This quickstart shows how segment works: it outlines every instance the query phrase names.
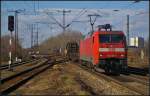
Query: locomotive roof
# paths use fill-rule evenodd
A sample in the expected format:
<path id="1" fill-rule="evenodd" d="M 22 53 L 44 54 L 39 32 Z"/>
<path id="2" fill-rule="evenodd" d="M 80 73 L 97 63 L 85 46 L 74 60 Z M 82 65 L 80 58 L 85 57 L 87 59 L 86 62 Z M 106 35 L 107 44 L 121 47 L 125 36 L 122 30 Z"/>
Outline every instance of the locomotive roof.
<path id="1" fill-rule="evenodd" d="M 124 32 L 122 31 L 97 31 L 93 33 L 97 34 L 124 34 Z"/>
<path id="2" fill-rule="evenodd" d="M 124 35 L 124 32 L 122 31 L 95 31 L 92 35 L 92 32 L 90 32 L 86 35 L 84 39 L 89 38 L 94 34 L 120 34 Z"/>

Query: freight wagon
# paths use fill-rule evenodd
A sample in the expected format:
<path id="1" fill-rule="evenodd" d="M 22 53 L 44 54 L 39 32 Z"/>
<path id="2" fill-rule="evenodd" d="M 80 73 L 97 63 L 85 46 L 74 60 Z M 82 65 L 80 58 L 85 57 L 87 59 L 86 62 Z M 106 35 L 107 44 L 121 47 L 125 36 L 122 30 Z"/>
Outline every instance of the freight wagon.
<path id="1" fill-rule="evenodd" d="M 68 59 L 74 61 L 78 61 L 79 57 L 79 46 L 77 42 L 73 41 L 71 42 L 69 42 L 67 43 L 65 53 Z"/>

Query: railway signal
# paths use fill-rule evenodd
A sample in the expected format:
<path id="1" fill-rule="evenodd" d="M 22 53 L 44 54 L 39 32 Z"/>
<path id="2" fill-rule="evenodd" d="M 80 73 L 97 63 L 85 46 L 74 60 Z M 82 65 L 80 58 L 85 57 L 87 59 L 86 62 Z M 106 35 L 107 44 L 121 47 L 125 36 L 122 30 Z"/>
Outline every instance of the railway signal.
<path id="1" fill-rule="evenodd" d="M 14 30 L 15 29 L 15 54 L 16 62 L 18 59 L 17 55 L 18 57 L 18 51 L 19 53 L 18 48 L 19 46 L 16 44 L 19 42 L 18 37 L 19 39 L 18 32 L 18 14 L 22 12 L 25 12 L 25 8 L 24 10 L 19 9 L 17 10 L 8 10 L 8 12 L 14 12 L 15 14 L 15 25 L 13 22 L 12 26 L 13 25 L 12 29 L 13 27 L 13 32 Z M 14 17 L 13 16 L 13 18 L 14 18 Z M 13 19 L 13 21 L 14 21 L 14 20 Z M 10 23 L 10 25 L 11 25 L 11 24 Z M 14 27 L 15 27 L 15 28 L 14 28 Z"/>
<path id="2" fill-rule="evenodd" d="M 8 16 L 8 30 L 12 32 L 13 30 L 14 32 L 14 16 Z"/>

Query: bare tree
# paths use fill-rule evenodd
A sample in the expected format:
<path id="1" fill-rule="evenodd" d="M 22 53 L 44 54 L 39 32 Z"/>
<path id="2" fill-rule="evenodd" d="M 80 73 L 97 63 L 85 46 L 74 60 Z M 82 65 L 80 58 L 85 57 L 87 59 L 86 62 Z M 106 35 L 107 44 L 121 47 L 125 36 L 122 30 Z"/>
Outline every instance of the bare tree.
<path id="1" fill-rule="evenodd" d="M 3 61 L 7 61 L 9 59 L 9 55 L 10 47 L 9 42 L 10 36 L 8 35 L 4 35 L 3 37 L 2 35 L 1 42 L 1 60 Z M 13 35 L 12 42 L 12 56 L 14 60 L 14 57 L 13 57 L 15 53 L 15 42 L 14 37 Z M 17 49 L 20 50 L 22 49 L 22 47 L 20 43 L 18 42 L 20 41 L 16 42 L 16 43 L 18 47 Z M 21 55 L 21 51 L 17 51 L 18 53 L 19 58 Z"/>
<path id="2" fill-rule="evenodd" d="M 67 42 L 71 41 L 75 41 L 79 43 L 79 42 L 81 38 L 82 37 L 80 32 L 75 31 L 71 30 L 66 30 L 68 31 L 62 32 L 63 33 L 56 35 L 58 36 L 52 37 L 51 37 L 46 40 L 41 44 L 40 44 L 39 48 L 41 52 L 44 52 L 45 49 L 45 53 L 50 53 L 54 50 L 52 49 L 57 49 L 62 48 L 62 50 L 64 50 L 66 46 Z"/>

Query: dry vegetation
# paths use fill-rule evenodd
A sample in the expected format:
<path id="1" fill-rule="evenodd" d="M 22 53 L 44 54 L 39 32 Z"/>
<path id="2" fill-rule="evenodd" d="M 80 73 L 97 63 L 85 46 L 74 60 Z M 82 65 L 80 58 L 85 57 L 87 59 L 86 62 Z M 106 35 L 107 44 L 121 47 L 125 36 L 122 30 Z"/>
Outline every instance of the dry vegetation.
<path id="1" fill-rule="evenodd" d="M 48 53 L 53 51 L 53 49 L 57 49 L 62 48 L 62 51 L 64 49 L 68 41 L 75 41 L 79 43 L 79 39 L 80 40 L 82 35 L 81 34 L 80 32 L 68 30 L 68 31 L 62 33 L 55 36 L 56 37 L 51 37 L 44 41 L 40 46 L 40 51 L 44 53 Z"/>
<path id="2" fill-rule="evenodd" d="M 141 59 L 140 53 L 136 52 L 131 52 L 129 49 L 128 56 L 128 65 L 131 67 L 144 68 L 148 68 L 149 66 L 149 64 L 148 57 L 146 56 L 143 57 L 145 58 Z"/>
<path id="3" fill-rule="evenodd" d="M 71 73 L 66 70 L 64 66 L 64 64 L 59 64 L 61 65 L 54 65 L 52 69 L 50 69 L 34 78 L 34 79 L 28 82 L 23 86 L 11 94 L 15 95 L 14 94 L 31 95 L 90 95 L 87 91 L 83 90 L 80 85 L 75 79 L 76 75 L 73 74 L 75 73 Z"/>
<path id="4" fill-rule="evenodd" d="M 62 49 L 62 50 L 64 49 L 67 42 L 70 41 L 77 41 L 79 44 L 80 37 L 81 39 L 81 34 L 80 32 L 68 30 L 68 31 L 65 32 L 57 35 L 53 37 L 50 37 L 46 40 L 40 44 L 39 49 L 41 53 L 48 53 L 53 51 L 53 49 L 63 48 Z M 1 41 L 1 58 L 2 62 L 5 62 L 9 60 L 9 55 L 10 47 L 9 42 L 10 36 L 8 35 L 4 35 L 6 36 L 2 36 Z M 18 47 L 19 45 L 18 49 L 18 53 L 19 57 L 28 58 L 29 56 L 28 57 L 28 52 L 32 49 L 28 48 L 25 49 L 23 48 L 22 47 L 20 43 L 20 40 L 18 44 L 17 42 Z M 15 56 L 15 47 L 14 42 L 15 44 L 14 38 L 13 36 L 12 45 L 12 56 L 14 60 Z"/>
<path id="5" fill-rule="evenodd" d="M 34 78 L 18 89 L 12 93 L 10 94 L 13 95 L 17 95 L 15 94 L 22 95 L 95 95 L 93 94 L 102 95 L 136 95 L 137 93 L 120 85 L 109 80 L 105 80 L 103 77 L 97 76 L 88 72 L 77 66 L 73 64 L 69 63 L 65 64 L 66 63 L 62 63 L 60 64 L 54 65 L 53 68 L 50 69 L 40 74 Z M 86 86 L 86 87 L 84 86 L 83 88 L 83 82 Z M 81 82 L 78 81 L 80 80 Z"/>
<path id="6" fill-rule="evenodd" d="M 132 67 L 147 68 L 149 67 L 149 57 L 148 59 L 149 55 L 149 42 L 150 41 L 146 40 L 144 46 L 145 44 L 144 48 L 129 48 L 128 51 L 128 65 Z M 141 49 L 144 53 L 144 54 L 142 59 Z"/>
<path id="7" fill-rule="evenodd" d="M 8 61 L 9 57 L 10 46 L 9 43 L 10 36 L 9 35 L 5 35 L 1 37 L 1 60 L 4 61 Z M 15 41 L 13 36 L 12 41 L 12 53 L 14 59 L 15 49 Z M 17 47 L 18 45 L 17 49 L 18 47 L 18 52 L 17 50 L 19 57 L 21 56 L 21 52 L 20 51 L 22 48 L 19 42 L 17 42 Z"/>

